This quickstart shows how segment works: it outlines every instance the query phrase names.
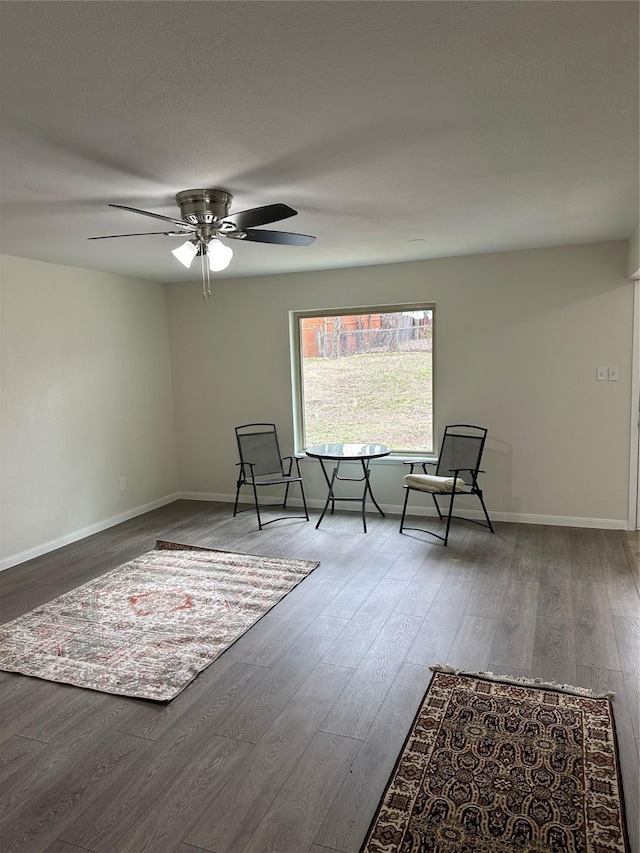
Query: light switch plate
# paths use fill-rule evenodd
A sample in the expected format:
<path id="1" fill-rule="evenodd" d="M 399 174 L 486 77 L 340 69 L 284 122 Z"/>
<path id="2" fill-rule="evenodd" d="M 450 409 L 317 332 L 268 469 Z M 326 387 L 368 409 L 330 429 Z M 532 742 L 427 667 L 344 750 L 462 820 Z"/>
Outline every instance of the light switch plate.
<path id="1" fill-rule="evenodd" d="M 618 381 L 619 376 L 618 375 L 618 366 L 609 366 L 608 371 L 608 381 Z"/>
<path id="2" fill-rule="evenodd" d="M 608 377 L 608 370 L 606 366 L 598 366 L 596 369 L 596 379 L 599 381 L 606 381 Z"/>

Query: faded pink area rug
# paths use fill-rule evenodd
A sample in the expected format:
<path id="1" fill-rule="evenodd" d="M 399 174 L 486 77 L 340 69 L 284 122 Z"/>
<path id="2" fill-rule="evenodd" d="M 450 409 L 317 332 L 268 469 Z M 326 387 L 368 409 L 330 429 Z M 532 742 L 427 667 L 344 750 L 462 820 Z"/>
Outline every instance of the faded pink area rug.
<path id="1" fill-rule="evenodd" d="M 204 669 L 313 570 L 319 562 L 239 554 L 159 541 L 154 549 L 0 627 L 0 669 L 115 694 L 162 701 L 173 699 Z"/>

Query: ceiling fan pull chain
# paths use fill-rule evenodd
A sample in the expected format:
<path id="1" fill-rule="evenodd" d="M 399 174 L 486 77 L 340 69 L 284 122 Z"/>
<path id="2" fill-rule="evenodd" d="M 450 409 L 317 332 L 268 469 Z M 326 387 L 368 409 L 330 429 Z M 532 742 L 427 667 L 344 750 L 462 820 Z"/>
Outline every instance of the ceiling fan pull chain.
<path id="1" fill-rule="evenodd" d="M 203 300 L 207 300 L 206 276 L 205 269 L 205 265 L 204 254 L 200 254 L 201 267 L 201 271 L 203 292 Z"/>
<path id="2" fill-rule="evenodd" d="M 201 262 L 202 279 L 203 289 L 203 300 L 205 301 L 211 297 L 211 288 L 208 258 L 205 245 L 201 243 L 201 252 L 200 256 Z"/>

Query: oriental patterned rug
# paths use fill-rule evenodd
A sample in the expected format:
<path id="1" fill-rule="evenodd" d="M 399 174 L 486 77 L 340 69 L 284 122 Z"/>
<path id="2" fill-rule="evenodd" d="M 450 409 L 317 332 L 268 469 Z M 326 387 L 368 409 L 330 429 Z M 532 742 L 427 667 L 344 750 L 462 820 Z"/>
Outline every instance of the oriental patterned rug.
<path id="1" fill-rule="evenodd" d="M 316 567 L 318 562 L 241 554 L 158 541 L 156 548 L 0 627 L 0 669 L 115 694 L 164 701 L 174 698 L 202 671 Z"/>
<path id="2" fill-rule="evenodd" d="M 436 669 L 360 853 L 624 853 L 628 851 L 617 753 L 610 699 L 588 695 L 590 691 L 565 686 L 542 686 L 516 679 L 501 680 L 490 673 L 466 674 L 444 667 L 432 667 Z"/>

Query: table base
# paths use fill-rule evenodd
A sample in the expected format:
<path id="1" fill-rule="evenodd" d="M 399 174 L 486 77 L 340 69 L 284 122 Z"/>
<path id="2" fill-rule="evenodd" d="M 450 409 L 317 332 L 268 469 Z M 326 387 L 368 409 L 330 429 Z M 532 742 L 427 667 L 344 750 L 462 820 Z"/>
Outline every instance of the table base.
<path id="1" fill-rule="evenodd" d="M 363 471 L 363 477 L 344 477 L 339 476 L 341 460 L 337 462 L 330 478 L 327 472 L 323 459 L 319 458 L 323 473 L 328 486 L 328 495 L 320 517 L 316 525 L 316 529 L 318 529 L 331 503 L 331 514 L 335 513 L 335 501 L 349 502 L 360 502 L 362 509 L 362 517 L 364 532 L 367 533 L 366 516 L 366 500 L 368 495 L 382 517 L 386 517 L 376 500 L 371 489 L 369 477 L 370 473 L 368 460 L 360 459 Z M 334 488 L 335 481 L 364 482 L 364 487 L 362 497 L 344 497 L 335 495 Z M 344 460 L 353 462 L 357 460 Z"/>

